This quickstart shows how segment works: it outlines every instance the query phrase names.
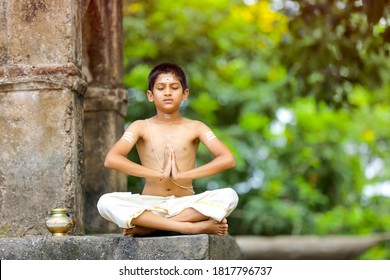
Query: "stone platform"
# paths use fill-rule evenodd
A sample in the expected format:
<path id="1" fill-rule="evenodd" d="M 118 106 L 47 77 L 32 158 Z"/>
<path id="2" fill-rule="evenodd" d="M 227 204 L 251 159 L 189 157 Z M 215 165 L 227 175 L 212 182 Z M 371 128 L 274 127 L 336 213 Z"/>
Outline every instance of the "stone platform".
<path id="1" fill-rule="evenodd" d="M 3 260 L 211 260 L 242 259 L 242 254 L 233 236 L 220 237 L 206 234 L 194 235 L 182 235 L 155 237 L 143 237 L 136 238 L 124 237 L 118 234 L 108 234 L 106 235 L 68 236 L 60 237 L 48 237 L 0 238 L 0 259 Z"/>

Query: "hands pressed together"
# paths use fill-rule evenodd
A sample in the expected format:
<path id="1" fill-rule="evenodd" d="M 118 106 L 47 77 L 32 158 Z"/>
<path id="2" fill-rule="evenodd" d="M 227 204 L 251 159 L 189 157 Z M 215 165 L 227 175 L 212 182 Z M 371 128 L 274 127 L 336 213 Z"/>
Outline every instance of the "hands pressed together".
<path id="1" fill-rule="evenodd" d="M 178 166 L 177 167 L 176 157 L 173 146 L 169 144 L 165 146 L 164 159 L 164 163 L 161 176 L 160 181 L 169 180 L 171 177 L 173 180 L 177 180 L 179 176 L 180 172 Z"/>

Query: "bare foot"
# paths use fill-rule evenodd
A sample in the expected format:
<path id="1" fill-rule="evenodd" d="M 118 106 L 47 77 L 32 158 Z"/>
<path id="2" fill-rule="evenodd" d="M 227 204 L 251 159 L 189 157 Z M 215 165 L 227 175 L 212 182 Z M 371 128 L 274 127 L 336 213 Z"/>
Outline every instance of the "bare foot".
<path id="1" fill-rule="evenodd" d="M 152 229 L 139 226 L 136 226 L 132 228 L 124 228 L 123 231 L 123 235 L 128 237 L 132 237 L 141 236 L 147 235 L 153 232 L 154 230 Z"/>
<path id="2" fill-rule="evenodd" d="M 196 234 L 202 233 L 209 234 L 214 234 L 219 236 L 223 236 L 227 234 L 228 230 L 228 226 L 226 218 L 219 222 L 213 219 L 209 219 L 209 220 L 193 223 L 192 222 L 193 227 L 191 233 Z"/>

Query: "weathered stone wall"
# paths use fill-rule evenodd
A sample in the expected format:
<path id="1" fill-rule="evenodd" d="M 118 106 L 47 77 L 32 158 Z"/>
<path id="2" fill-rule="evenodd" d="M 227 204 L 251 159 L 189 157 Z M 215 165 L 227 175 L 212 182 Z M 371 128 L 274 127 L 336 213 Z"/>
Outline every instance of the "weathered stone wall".
<path id="1" fill-rule="evenodd" d="M 99 214 L 96 207 L 97 202 L 101 195 L 108 192 L 121 191 L 126 191 L 127 179 L 125 175 L 113 170 L 106 169 L 103 165 L 105 156 L 116 140 L 123 134 L 124 128 L 124 117 L 120 113 L 125 106 L 126 93 L 120 90 L 109 90 L 98 88 L 88 88 L 87 97 L 85 104 L 85 148 L 86 158 L 85 162 L 86 170 L 86 229 L 87 233 L 97 233 L 118 232 L 119 228 L 115 225 L 103 219 Z"/>
<path id="2" fill-rule="evenodd" d="M 125 175 L 115 171 L 105 169 L 103 165 L 105 157 L 108 151 L 124 132 L 124 117 L 127 112 L 127 92 L 123 89 L 122 82 L 123 71 L 122 67 L 123 61 L 122 48 L 122 1 L 89 0 L 84 2 L 83 31 L 83 71 L 87 75 L 89 87 L 86 94 L 84 106 L 85 112 L 85 142 L 86 192 L 86 214 L 85 227 L 87 233 L 97 233 L 118 232 L 118 227 L 102 218 L 97 211 L 96 205 L 99 198 L 103 193 L 118 191 L 126 191 L 127 180 Z"/>
<path id="3" fill-rule="evenodd" d="M 16 1 L 0 0 L 0 127 L 2 128 L 0 140 L 1 153 L 0 162 L 0 235 L 12 236 L 48 235 L 45 225 L 45 219 L 49 210 L 58 207 L 65 207 L 72 211 L 78 222 L 73 230 L 75 234 L 84 234 L 84 191 L 83 98 L 87 85 L 84 77 L 81 73 L 82 50 L 81 45 L 81 10 L 80 1 L 72 0 L 63 1 L 51 0 L 20 0 Z"/>
<path id="4" fill-rule="evenodd" d="M 0 125 L 2 129 L 0 140 L 1 153 L 0 164 L 0 235 L 11 236 L 46 235 L 45 218 L 51 208 L 66 207 L 78 219 L 72 234 L 82 234 L 86 232 L 115 232 L 119 229 L 101 218 L 96 209 L 96 202 L 103 193 L 126 190 L 126 176 L 103 168 L 104 158 L 108 150 L 124 131 L 124 118 L 127 108 L 127 93 L 122 87 L 122 1 L 88 0 L 18 0 L 12 1 L 0 0 Z"/>

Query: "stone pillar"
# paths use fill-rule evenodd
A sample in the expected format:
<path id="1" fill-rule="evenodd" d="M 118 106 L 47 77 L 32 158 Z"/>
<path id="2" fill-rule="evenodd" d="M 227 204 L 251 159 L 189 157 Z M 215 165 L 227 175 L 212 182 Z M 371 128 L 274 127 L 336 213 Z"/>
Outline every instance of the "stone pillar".
<path id="1" fill-rule="evenodd" d="M 0 236 L 11 236 L 45 235 L 49 234 L 45 226 L 45 219 L 50 208 L 65 207 L 72 212 L 77 220 L 76 227 L 72 230 L 73 234 L 84 234 L 84 179 L 83 98 L 87 85 L 81 70 L 82 47 L 81 32 L 81 1 L 75 0 L 0 0 L 0 124 L 1 130 L 0 145 L 1 149 L 0 164 Z"/>
<path id="2" fill-rule="evenodd" d="M 86 184 L 86 212 L 85 227 L 87 233 L 97 233 L 118 232 L 119 228 L 115 225 L 104 220 L 99 214 L 96 207 L 97 201 L 103 193 L 127 190 L 127 180 L 125 175 L 115 171 L 104 168 L 104 159 L 108 151 L 124 132 L 124 117 L 127 111 L 127 93 L 122 87 L 123 66 L 122 43 L 122 1 L 89 0 L 84 2 L 83 31 L 83 72 L 87 75 L 89 84 L 84 103 L 85 115 L 85 150 Z"/>

